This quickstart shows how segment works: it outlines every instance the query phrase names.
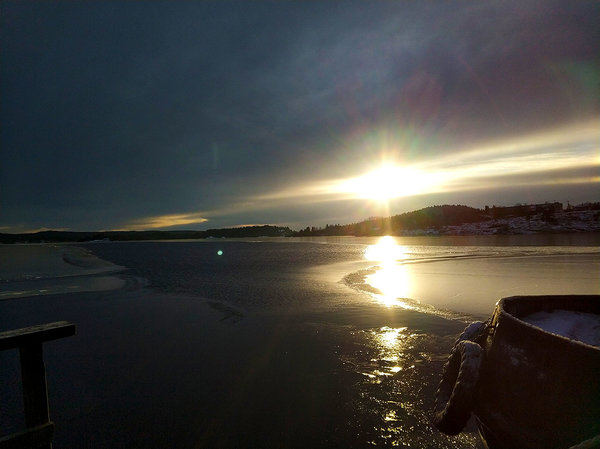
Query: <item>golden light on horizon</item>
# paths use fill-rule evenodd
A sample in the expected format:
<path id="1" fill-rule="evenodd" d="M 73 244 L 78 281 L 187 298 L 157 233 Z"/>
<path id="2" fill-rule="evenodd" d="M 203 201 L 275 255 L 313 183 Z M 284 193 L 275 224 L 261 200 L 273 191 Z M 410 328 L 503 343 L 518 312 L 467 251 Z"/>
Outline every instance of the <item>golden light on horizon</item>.
<path id="1" fill-rule="evenodd" d="M 169 214 L 144 218 L 135 221 L 127 225 L 119 230 L 134 230 L 157 229 L 184 225 L 199 224 L 208 221 L 201 213 L 188 213 L 184 214 Z"/>
<path id="2" fill-rule="evenodd" d="M 600 182 L 597 174 L 575 174 L 576 170 L 587 169 L 591 171 L 600 168 L 600 119 L 539 133 L 527 134 L 493 142 L 484 142 L 469 149 L 434 158 L 418 167 L 425 171 L 438 171 L 444 178 L 441 184 L 444 192 L 473 190 L 479 188 L 497 188 L 505 186 L 507 182 L 514 186 L 531 186 L 579 184 Z"/>
<path id="3" fill-rule="evenodd" d="M 520 186 L 524 187 L 568 185 L 600 183 L 600 177 L 597 170 L 600 166 L 600 119 L 561 128 L 489 141 L 483 141 L 464 149 L 439 147 L 438 155 L 430 148 L 431 157 L 420 160 L 409 160 L 405 165 L 394 162 L 406 157 L 405 151 L 394 147 L 394 142 L 381 142 L 381 156 L 383 163 L 370 171 L 365 166 L 374 167 L 374 161 L 362 161 L 362 167 L 348 166 L 348 177 L 313 180 L 285 186 L 279 190 L 256 196 L 252 200 L 276 202 L 291 201 L 310 203 L 341 201 L 364 200 L 371 203 L 367 207 L 389 206 L 396 198 L 443 193 L 478 191 Z"/>
<path id="4" fill-rule="evenodd" d="M 363 160 L 336 168 L 334 177 L 316 179 L 304 178 L 269 189 L 262 193 L 243 197 L 232 203 L 225 203 L 216 209 L 187 213 L 158 215 L 131 220 L 115 230 L 165 229 L 170 227 L 196 225 L 216 216 L 228 216 L 243 212 L 257 212 L 291 205 L 307 205 L 323 203 L 346 202 L 354 207 L 354 216 L 348 216 L 348 222 L 371 216 L 390 216 L 407 210 L 402 198 L 421 195 L 425 208 L 428 195 L 467 192 L 477 192 L 483 197 L 485 191 L 501 191 L 507 189 L 570 185 L 600 185 L 600 120 L 593 120 L 558 129 L 473 144 L 468 148 L 429 148 L 429 158 L 419 160 L 409 155 L 392 141 L 381 142 L 379 155 L 376 160 Z M 401 159 L 407 164 L 397 164 Z M 380 165 L 373 169 L 379 160 Z"/>

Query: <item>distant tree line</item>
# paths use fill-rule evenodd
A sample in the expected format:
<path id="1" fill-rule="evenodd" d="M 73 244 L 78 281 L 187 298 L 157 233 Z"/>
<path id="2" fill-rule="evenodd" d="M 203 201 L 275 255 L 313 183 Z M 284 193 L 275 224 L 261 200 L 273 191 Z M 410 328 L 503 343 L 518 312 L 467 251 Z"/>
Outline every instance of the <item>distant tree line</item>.
<path id="1" fill-rule="evenodd" d="M 105 241 L 124 241 L 157 240 L 198 239 L 213 238 L 226 238 L 291 236 L 293 232 L 290 228 L 270 225 L 251 226 L 221 229 L 211 229 L 204 231 L 163 231 L 159 230 L 145 231 L 111 231 L 89 232 L 55 231 L 43 231 L 35 233 L 15 234 L 0 233 L 0 243 L 31 243 L 54 242 L 82 242 Z"/>

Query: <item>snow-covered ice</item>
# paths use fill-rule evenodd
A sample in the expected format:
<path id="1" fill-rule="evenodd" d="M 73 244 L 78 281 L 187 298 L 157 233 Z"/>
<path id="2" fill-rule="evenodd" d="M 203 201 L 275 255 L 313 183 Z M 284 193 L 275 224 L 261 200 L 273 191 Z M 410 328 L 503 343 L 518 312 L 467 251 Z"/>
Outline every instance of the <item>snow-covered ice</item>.
<path id="1" fill-rule="evenodd" d="M 557 309 L 550 312 L 537 312 L 523 317 L 522 320 L 528 323 L 543 329 L 551 333 L 574 339 L 593 346 L 600 346 L 600 315 L 595 314 Z"/>

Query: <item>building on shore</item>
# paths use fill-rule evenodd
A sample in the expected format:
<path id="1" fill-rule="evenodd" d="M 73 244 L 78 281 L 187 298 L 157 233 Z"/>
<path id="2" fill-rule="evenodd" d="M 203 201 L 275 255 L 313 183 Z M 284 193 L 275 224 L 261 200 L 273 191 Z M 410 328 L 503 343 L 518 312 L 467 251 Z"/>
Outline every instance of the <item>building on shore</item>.
<path id="1" fill-rule="evenodd" d="M 563 204 L 559 202 L 551 202 L 553 203 L 530 204 L 501 207 L 491 206 L 493 207 L 485 206 L 485 212 L 489 214 L 491 218 L 502 218 L 534 215 L 542 213 L 543 214 L 550 214 L 550 215 L 563 210 Z"/>

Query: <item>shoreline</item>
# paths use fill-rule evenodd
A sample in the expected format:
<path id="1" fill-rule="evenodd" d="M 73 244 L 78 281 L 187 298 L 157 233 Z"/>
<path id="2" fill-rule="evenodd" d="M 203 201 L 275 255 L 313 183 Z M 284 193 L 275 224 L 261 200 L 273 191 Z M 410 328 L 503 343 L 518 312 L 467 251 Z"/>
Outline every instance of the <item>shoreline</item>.
<path id="1" fill-rule="evenodd" d="M 289 240 L 312 239 L 316 241 L 323 238 L 352 239 L 376 238 L 388 235 L 398 238 L 415 237 L 472 237 L 518 237 L 538 239 L 568 237 L 586 239 L 600 245 L 600 221 L 596 219 L 582 222 L 557 224 L 541 224 L 522 217 L 507 218 L 455 225 L 448 225 L 399 231 L 384 232 L 376 226 L 372 231 L 364 233 L 336 233 L 332 231 L 318 230 L 313 234 L 298 233 L 294 235 L 280 234 L 203 236 L 207 231 L 120 231 L 102 231 L 103 240 L 89 239 L 90 234 L 100 234 L 81 231 L 43 231 L 35 233 L 13 234 L 0 233 L 0 246 L 58 244 L 83 245 L 115 242 L 184 241 L 205 241 L 212 242 L 222 240 L 234 241 Z M 122 237 L 121 233 L 128 235 Z"/>

